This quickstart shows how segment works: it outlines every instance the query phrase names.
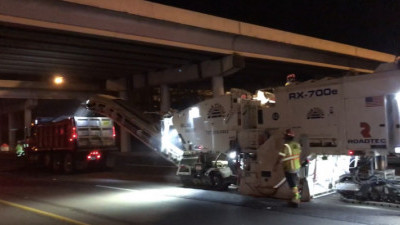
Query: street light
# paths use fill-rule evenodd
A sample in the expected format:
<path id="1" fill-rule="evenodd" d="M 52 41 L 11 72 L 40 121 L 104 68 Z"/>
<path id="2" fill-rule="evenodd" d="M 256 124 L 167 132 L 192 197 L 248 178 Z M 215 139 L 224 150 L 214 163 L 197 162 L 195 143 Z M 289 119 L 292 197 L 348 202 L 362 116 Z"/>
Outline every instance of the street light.
<path id="1" fill-rule="evenodd" d="M 54 77 L 53 82 L 54 84 L 59 85 L 63 84 L 64 82 L 64 78 L 61 76 L 58 75 Z"/>

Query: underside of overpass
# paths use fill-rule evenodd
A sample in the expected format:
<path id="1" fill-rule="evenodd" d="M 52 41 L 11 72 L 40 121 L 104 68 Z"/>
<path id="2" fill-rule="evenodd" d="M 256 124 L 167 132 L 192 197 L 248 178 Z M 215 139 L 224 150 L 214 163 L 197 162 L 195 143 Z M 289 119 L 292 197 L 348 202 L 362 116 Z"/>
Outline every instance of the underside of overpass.
<path id="1" fill-rule="evenodd" d="M 179 73 L 180 68 L 186 65 L 199 64 L 205 61 L 222 59 L 225 55 L 216 53 L 147 44 L 131 41 L 60 31 L 10 24 L 0 23 L 0 78 L 3 82 L 0 86 L 0 91 L 2 98 L 16 98 L 27 95 L 29 90 L 43 91 L 43 98 L 55 99 L 64 98 L 56 94 L 64 91 L 75 92 L 77 96 L 84 93 L 92 94 L 102 92 L 116 94 L 106 90 L 106 81 L 123 78 L 128 79 L 133 75 L 155 73 L 161 71 L 175 69 Z M 349 72 L 344 70 L 266 60 L 244 57 L 244 67 L 232 75 L 225 77 L 224 82 L 227 89 L 234 87 L 251 90 L 284 84 L 287 73 L 295 73 L 300 81 L 328 76 L 340 76 Z M 186 87 L 190 89 L 195 88 L 207 90 L 211 88 L 209 79 L 181 82 L 171 86 L 176 87 Z M 61 75 L 65 77 L 66 81 L 65 87 L 55 87 L 51 79 L 56 75 Z M 10 81 L 21 81 L 16 83 Z"/>
<path id="2" fill-rule="evenodd" d="M 20 25 L 0 23 L 0 79 L 5 80 L 34 81 L 50 81 L 55 74 L 63 74 L 68 80 L 82 82 L 90 82 L 97 85 L 105 85 L 105 81 L 111 79 L 125 78 L 137 74 L 143 74 L 181 67 L 190 64 L 198 64 L 204 61 L 218 59 L 226 55 L 216 53 L 146 44 L 138 42 L 82 34 L 30 27 L 25 27 Z M 259 60 L 248 57 L 245 60 L 245 68 L 235 73 L 240 77 L 241 75 L 262 76 L 266 82 L 273 82 L 278 78 L 284 78 L 284 74 L 288 72 L 294 72 L 304 75 L 304 80 L 316 75 L 323 76 L 334 74 L 342 74 L 347 72 L 342 70 L 313 66 L 306 66 L 269 60 Z"/>
<path id="3" fill-rule="evenodd" d="M 381 62 L 391 60 L 392 56 L 385 54 L 342 44 L 257 26 L 240 22 L 138 0 L 127 1 L 79 0 L 54 1 L 50 0 L 3 0 L 0 5 L 0 77 L 3 81 L 0 87 L 0 97 L 9 98 L 20 98 L 26 96 L 51 99 L 84 97 L 88 94 L 109 91 L 118 91 L 121 87 L 108 88 L 107 80 L 128 85 L 125 89 L 155 87 L 164 84 L 204 89 L 210 89 L 208 80 L 214 76 L 223 75 L 226 88 L 234 87 L 252 89 L 282 84 L 287 73 L 296 73 L 301 80 L 331 75 L 343 75 L 349 70 L 360 72 L 371 72 Z M 68 80 L 63 88 L 54 89 L 48 82 L 56 74 L 62 74 Z M 233 55 L 238 55 L 239 60 L 231 59 L 227 67 L 235 68 L 230 71 L 217 71 L 215 67 L 225 63 L 224 59 Z M 31 81 L 22 84 L 10 81 Z M 12 87 L 17 91 L 10 94 Z M 246 76 L 246 83 L 241 81 Z"/>
<path id="4" fill-rule="evenodd" d="M 70 32 L 23 26 L 14 24 L 0 23 L 0 79 L 2 83 L 0 87 L 1 98 L 23 99 L 36 94 L 38 98 L 57 99 L 86 97 L 96 93 L 106 93 L 118 95 L 119 93 L 105 89 L 108 80 L 128 79 L 137 74 L 145 74 L 174 69 L 179 73 L 181 67 L 187 65 L 198 65 L 203 62 L 221 59 L 227 55 L 209 52 L 189 50 L 182 48 L 160 46 L 112 38 L 107 38 L 91 35 L 86 35 Z M 328 76 L 339 76 L 348 72 L 342 70 L 312 66 L 293 64 L 269 60 L 254 59 L 248 57 L 243 59 L 245 67 L 232 75 L 225 77 L 224 82 L 226 89 L 235 88 L 242 88 L 253 91 L 255 89 L 280 85 L 285 82 L 285 76 L 290 73 L 296 73 L 300 80 L 305 80 Z M 210 95 L 211 86 L 210 79 L 206 78 L 172 84 L 171 88 L 203 91 L 205 95 Z M 56 87 L 52 82 L 52 78 L 56 75 L 63 75 L 66 80 L 65 87 Z M 151 91 L 155 93 L 159 92 L 158 86 L 152 86 Z M 147 95 L 151 89 L 145 88 Z M 184 91 L 176 92 L 185 93 Z"/>

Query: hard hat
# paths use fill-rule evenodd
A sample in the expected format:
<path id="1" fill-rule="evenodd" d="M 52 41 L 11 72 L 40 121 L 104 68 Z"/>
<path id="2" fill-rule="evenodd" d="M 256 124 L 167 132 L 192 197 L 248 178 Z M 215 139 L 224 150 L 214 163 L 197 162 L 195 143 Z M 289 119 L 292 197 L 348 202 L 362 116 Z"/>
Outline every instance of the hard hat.
<path id="1" fill-rule="evenodd" d="M 294 132 L 290 129 L 286 129 L 285 134 L 285 136 L 290 137 L 294 137 L 295 136 Z"/>
<path id="2" fill-rule="evenodd" d="M 287 75 L 287 80 L 294 80 L 296 78 L 295 74 L 291 74 Z"/>

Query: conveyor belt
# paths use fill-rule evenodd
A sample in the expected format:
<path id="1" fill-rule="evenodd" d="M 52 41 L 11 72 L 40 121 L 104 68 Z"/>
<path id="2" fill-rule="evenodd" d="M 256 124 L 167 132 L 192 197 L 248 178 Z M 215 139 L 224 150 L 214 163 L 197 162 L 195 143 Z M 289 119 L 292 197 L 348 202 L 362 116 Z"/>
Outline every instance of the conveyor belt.
<path id="1" fill-rule="evenodd" d="M 156 122 L 152 121 L 148 118 L 142 113 L 135 109 L 131 107 L 123 100 L 112 96 L 104 95 L 97 95 L 90 98 L 87 102 L 87 108 L 94 111 L 111 118 L 119 125 L 124 128 L 133 136 L 139 140 L 144 144 L 164 158 L 176 165 L 178 165 L 178 156 L 173 152 L 169 152 L 163 153 L 160 151 L 161 141 L 160 125 Z"/>

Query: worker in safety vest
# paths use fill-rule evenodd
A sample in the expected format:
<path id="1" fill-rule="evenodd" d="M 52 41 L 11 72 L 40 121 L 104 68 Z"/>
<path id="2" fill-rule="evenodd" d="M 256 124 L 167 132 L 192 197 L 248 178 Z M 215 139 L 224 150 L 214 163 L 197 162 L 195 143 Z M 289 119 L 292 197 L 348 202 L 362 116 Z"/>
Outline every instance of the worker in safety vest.
<path id="1" fill-rule="evenodd" d="M 24 155 L 24 151 L 22 143 L 19 141 L 18 140 L 16 147 L 15 146 L 16 151 L 16 155 L 19 157 L 23 156 Z"/>
<path id="2" fill-rule="evenodd" d="M 280 161 L 283 165 L 283 167 L 286 179 L 292 191 L 293 195 L 290 204 L 297 207 L 300 202 L 300 196 L 298 188 L 298 173 L 300 169 L 301 165 L 300 161 L 301 147 L 299 143 L 294 140 L 294 134 L 292 130 L 286 129 L 284 136 L 284 141 L 285 141 L 283 150 L 279 153 L 280 157 L 279 156 Z"/>

